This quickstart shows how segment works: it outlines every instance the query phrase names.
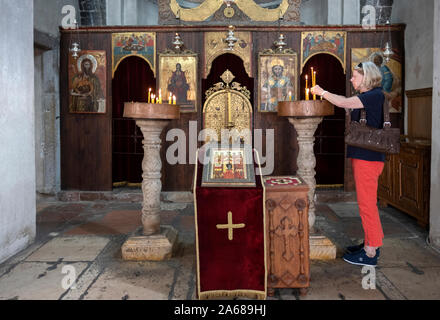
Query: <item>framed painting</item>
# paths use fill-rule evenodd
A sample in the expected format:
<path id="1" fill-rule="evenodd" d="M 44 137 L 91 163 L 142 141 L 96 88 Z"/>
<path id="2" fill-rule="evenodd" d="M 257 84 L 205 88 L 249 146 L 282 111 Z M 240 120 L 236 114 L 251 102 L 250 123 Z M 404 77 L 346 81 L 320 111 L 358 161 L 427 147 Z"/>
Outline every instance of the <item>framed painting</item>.
<path id="1" fill-rule="evenodd" d="M 252 154 L 252 148 L 247 145 L 238 147 L 230 146 L 219 146 L 216 144 L 212 144 L 206 148 L 205 160 L 206 159 L 203 169 L 202 183 L 202 187 L 255 187 L 255 172 Z"/>
<path id="2" fill-rule="evenodd" d="M 258 104 L 260 112 L 277 112 L 278 101 L 297 101 L 298 71 L 297 53 L 286 53 L 280 54 L 275 53 L 271 50 L 259 53 L 259 68 L 258 72 L 259 82 Z"/>
<path id="3" fill-rule="evenodd" d="M 69 69 L 68 73 L 69 85 L 69 113 L 106 113 L 106 51 L 88 50 L 84 50 L 82 55 L 76 60 L 69 54 Z"/>
<path id="4" fill-rule="evenodd" d="M 127 33 L 116 33 L 112 34 L 112 77 L 113 77 L 121 61 L 130 56 L 137 56 L 145 60 L 150 66 L 155 76 L 156 74 L 156 33 L 152 32 L 140 32 L 136 33 L 131 32 Z"/>
<path id="5" fill-rule="evenodd" d="M 362 62 L 370 61 L 376 64 L 380 69 L 382 76 L 382 87 L 384 91 L 388 96 L 390 100 L 390 113 L 401 113 L 402 109 L 402 96 L 403 92 L 402 81 L 402 68 L 401 59 L 399 56 L 395 55 L 391 58 L 389 62 L 386 62 L 381 49 L 379 48 L 352 48 L 351 57 L 351 71 L 357 65 Z"/>
<path id="6" fill-rule="evenodd" d="M 180 107 L 181 112 L 186 113 L 197 112 L 198 86 L 198 74 L 197 70 L 198 66 L 198 58 L 197 54 L 188 52 L 182 53 L 166 52 L 159 55 L 159 89 L 161 89 L 164 100 L 168 101 L 170 95 L 176 97 L 176 102 Z"/>
<path id="7" fill-rule="evenodd" d="M 347 33 L 342 31 L 312 31 L 310 32 L 302 32 L 301 37 L 301 74 L 305 65 L 310 58 L 318 54 L 324 53 L 329 54 L 337 58 L 340 62 L 344 70 L 344 74 L 346 71 L 346 43 Z"/>

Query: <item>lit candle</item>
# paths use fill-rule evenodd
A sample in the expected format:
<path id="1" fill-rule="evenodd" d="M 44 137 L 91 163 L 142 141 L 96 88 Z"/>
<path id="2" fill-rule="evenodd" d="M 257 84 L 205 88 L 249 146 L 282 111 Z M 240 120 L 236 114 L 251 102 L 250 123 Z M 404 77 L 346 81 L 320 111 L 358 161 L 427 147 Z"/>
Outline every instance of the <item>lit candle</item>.
<path id="1" fill-rule="evenodd" d="M 308 77 L 307 73 L 305 77 L 306 79 L 306 87 L 305 87 L 307 90 L 308 86 Z"/>
<path id="2" fill-rule="evenodd" d="M 151 103 L 151 90 L 153 89 L 149 88 L 148 97 L 148 103 Z"/>
<path id="3" fill-rule="evenodd" d="M 160 104 L 160 100 L 159 97 L 156 97 L 156 104 Z"/>
<path id="4" fill-rule="evenodd" d="M 151 97 L 151 103 L 154 104 L 155 102 L 155 94 L 152 94 Z"/>
<path id="5" fill-rule="evenodd" d="M 309 100 L 309 95 L 310 89 L 308 88 L 306 88 L 306 97 L 305 95 L 306 100 Z"/>
<path id="6" fill-rule="evenodd" d="M 171 92 L 169 95 L 168 103 L 171 104 L 172 104 L 172 99 L 173 97 Z"/>
<path id="7" fill-rule="evenodd" d="M 159 102 L 157 103 L 162 104 L 162 92 L 160 88 L 159 93 L 159 97 L 158 98 Z"/>
<path id="8" fill-rule="evenodd" d="M 315 70 L 313 73 L 313 87 L 316 86 L 316 76 L 317 72 Z M 316 96 L 314 93 L 313 98 L 313 100 L 316 100 Z"/>
<path id="9" fill-rule="evenodd" d="M 292 93 L 293 92 L 289 91 L 289 101 L 292 101 Z"/>
<path id="10" fill-rule="evenodd" d="M 173 105 L 176 105 L 177 100 L 176 102 L 176 97 L 177 96 L 173 95 Z"/>

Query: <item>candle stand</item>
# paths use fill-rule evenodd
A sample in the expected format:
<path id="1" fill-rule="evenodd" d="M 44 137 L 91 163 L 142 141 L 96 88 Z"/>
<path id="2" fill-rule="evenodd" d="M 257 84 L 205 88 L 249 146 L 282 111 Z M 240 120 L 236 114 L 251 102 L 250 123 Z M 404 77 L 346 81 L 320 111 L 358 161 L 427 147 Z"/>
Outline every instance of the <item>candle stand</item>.
<path id="1" fill-rule="evenodd" d="M 311 259 L 319 259 L 324 260 L 336 258 L 336 248 L 330 240 L 323 236 L 316 230 L 314 226 L 316 218 L 315 215 L 315 204 L 314 200 L 316 184 L 315 175 L 316 158 L 314 152 L 315 132 L 318 126 L 322 121 L 324 116 L 329 116 L 334 115 L 334 106 L 327 101 L 315 100 L 308 100 L 304 101 L 282 101 L 278 103 L 278 116 L 283 117 L 287 117 L 289 121 L 296 129 L 299 148 L 297 163 L 298 167 L 297 175 L 301 176 L 308 185 L 309 189 L 308 197 L 309 201 L 309 208 L 310 248 L 310 255 Z"/>
<path id="2" fill-rule="evenodd" d="M 144 158 L 142 164 L 143 176 L 142 187 L 143 196 L 142 215 L 142 234 L 131 237 L 122 245 L 122 256 L 124 260 L 147 261 L 159 261 L 171 258 L 173 248 L 177 238 L 177 232 L 172 226 L 160 226 L 160 196 L 162 187 L 161 178 L 161 172 L 162 164 L 160 156 L 161 142 L 160 136 L 163 130 L 169 123 L 172 120 L 180 118 L 180 107 L 175 105 L 163 104 L 133 103 L 125 103 L 124 110 L 124 117 L 129 118 L 133 118 L 142 131 L 144 138 L 143 142 L 144 154 Z"/>

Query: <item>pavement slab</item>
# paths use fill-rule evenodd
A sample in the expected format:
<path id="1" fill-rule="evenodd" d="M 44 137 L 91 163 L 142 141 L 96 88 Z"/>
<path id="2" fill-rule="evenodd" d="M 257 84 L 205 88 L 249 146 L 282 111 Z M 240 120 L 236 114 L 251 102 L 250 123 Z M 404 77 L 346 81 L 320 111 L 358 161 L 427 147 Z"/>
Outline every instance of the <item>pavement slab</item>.
<path id="1" fill-rule="evenodd" d="M 440 267 L 416 267 L 410 264 L 405 267 L 387 268 L 381 268 L 380 270 L 407 299 L 412 300 L 440 300 Z"/>
<path id="2" fill-rule="evenodd" d="M 362 273 L 362 267 L 348 264 L 341 259 L 337 259 L 332 261 L 312 261 L 311 266 L 311 283 L 306 296 L 300 296 L 299 300 L 385 300 L 384 296 L 379 289 L 373 290 L 372 289 L 364 290 L 362 284 L 362 280 L 367 275 Z"/>
<path id="3" fill-rule="evenodd" d="M 0 300 L 58 300 L 63 293 L 68 289 L 68 285 L 75 281 L 68 282 L 68 278 L 74 279 L 88 266 L 87 263 L 67 263 L 29 262 L 22 262 L 7 274 L 0 278 Z M 63 288 L 63 279 L 67 287 Z"/>
<path id="4" fill-rule="evenodd" d="M 103 272 L 89 288 L 84 296 L 84 300 L 168 300 L 174 276 L 176 270 L 165 263 L 141 262 L 114 262 L 106 268 Z"/>
<path id="5" fill-rule="evenodd" d="M 28 257 L 25 261 L 30 262 L 55 262 L 60 260 L 69 262 L 84 261 L 93 261 L 108 243 L 110 241 L 108 238 L 92 236 L 85 237 L 83 236 L 73 236 L 71 237 L 59 237 L 51 240 Z"/>

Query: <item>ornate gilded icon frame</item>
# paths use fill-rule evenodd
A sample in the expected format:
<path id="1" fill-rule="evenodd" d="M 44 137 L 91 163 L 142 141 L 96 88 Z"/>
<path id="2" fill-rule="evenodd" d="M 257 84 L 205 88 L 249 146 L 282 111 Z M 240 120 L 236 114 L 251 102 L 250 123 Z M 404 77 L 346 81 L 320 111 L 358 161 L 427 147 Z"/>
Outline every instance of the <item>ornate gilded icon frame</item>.
<path id="1" fill-rule="evenodd" d="M 256 187 L 255 176 L 255 169 L 253 161 L 252 149 L 250 145 L 232 146 L 234 145 L 219 145 L 216 143 L 211 143 L 205 147 L 206 152 L 204 158 L 206 159 L 204 162 L 202 177 L 202 187 Z"/>
<path id="2" fill-rule="evenodd" d="M 258 59 L 258 108 L 259 112 L 277 112 L 277 107 L 278 101 L 295 101 L 298 97 L 298 60 L 297 53 L 290 49 L 285 49 L 281 54 L 270 49 L 259 52 Z M 274 73 L 276 66 L 282 66 L 282 75 L 277 77 Z"/>
<path id="3" fill-rule="evenodd" d="M 188 50 L 179 53 L 169 50 L 159 54 L 159 71 L 158 88 L 161 90 L 164 103 L 168 102 L 170 92 L 176 95 L 177 103 L 180 107 L 181 113 L 190 113 L 197 112 L 197 107 L 200 102 L 198 83 L 199 78 L 198 73 L 198 65 L 199 61 L 198 54 Z M 179 88 L 174 89 L 175 93 L 170 87 L 180 82 L 183 78 L 188 87 L 186 94 L 182 92 L 186 89 L 179 90 Z M 177 72 L 178 64 L 180 64 L 183 74 L 180 80 Z M 186 96 L 186 100 L 182 99 L 181 96 Z"/>

